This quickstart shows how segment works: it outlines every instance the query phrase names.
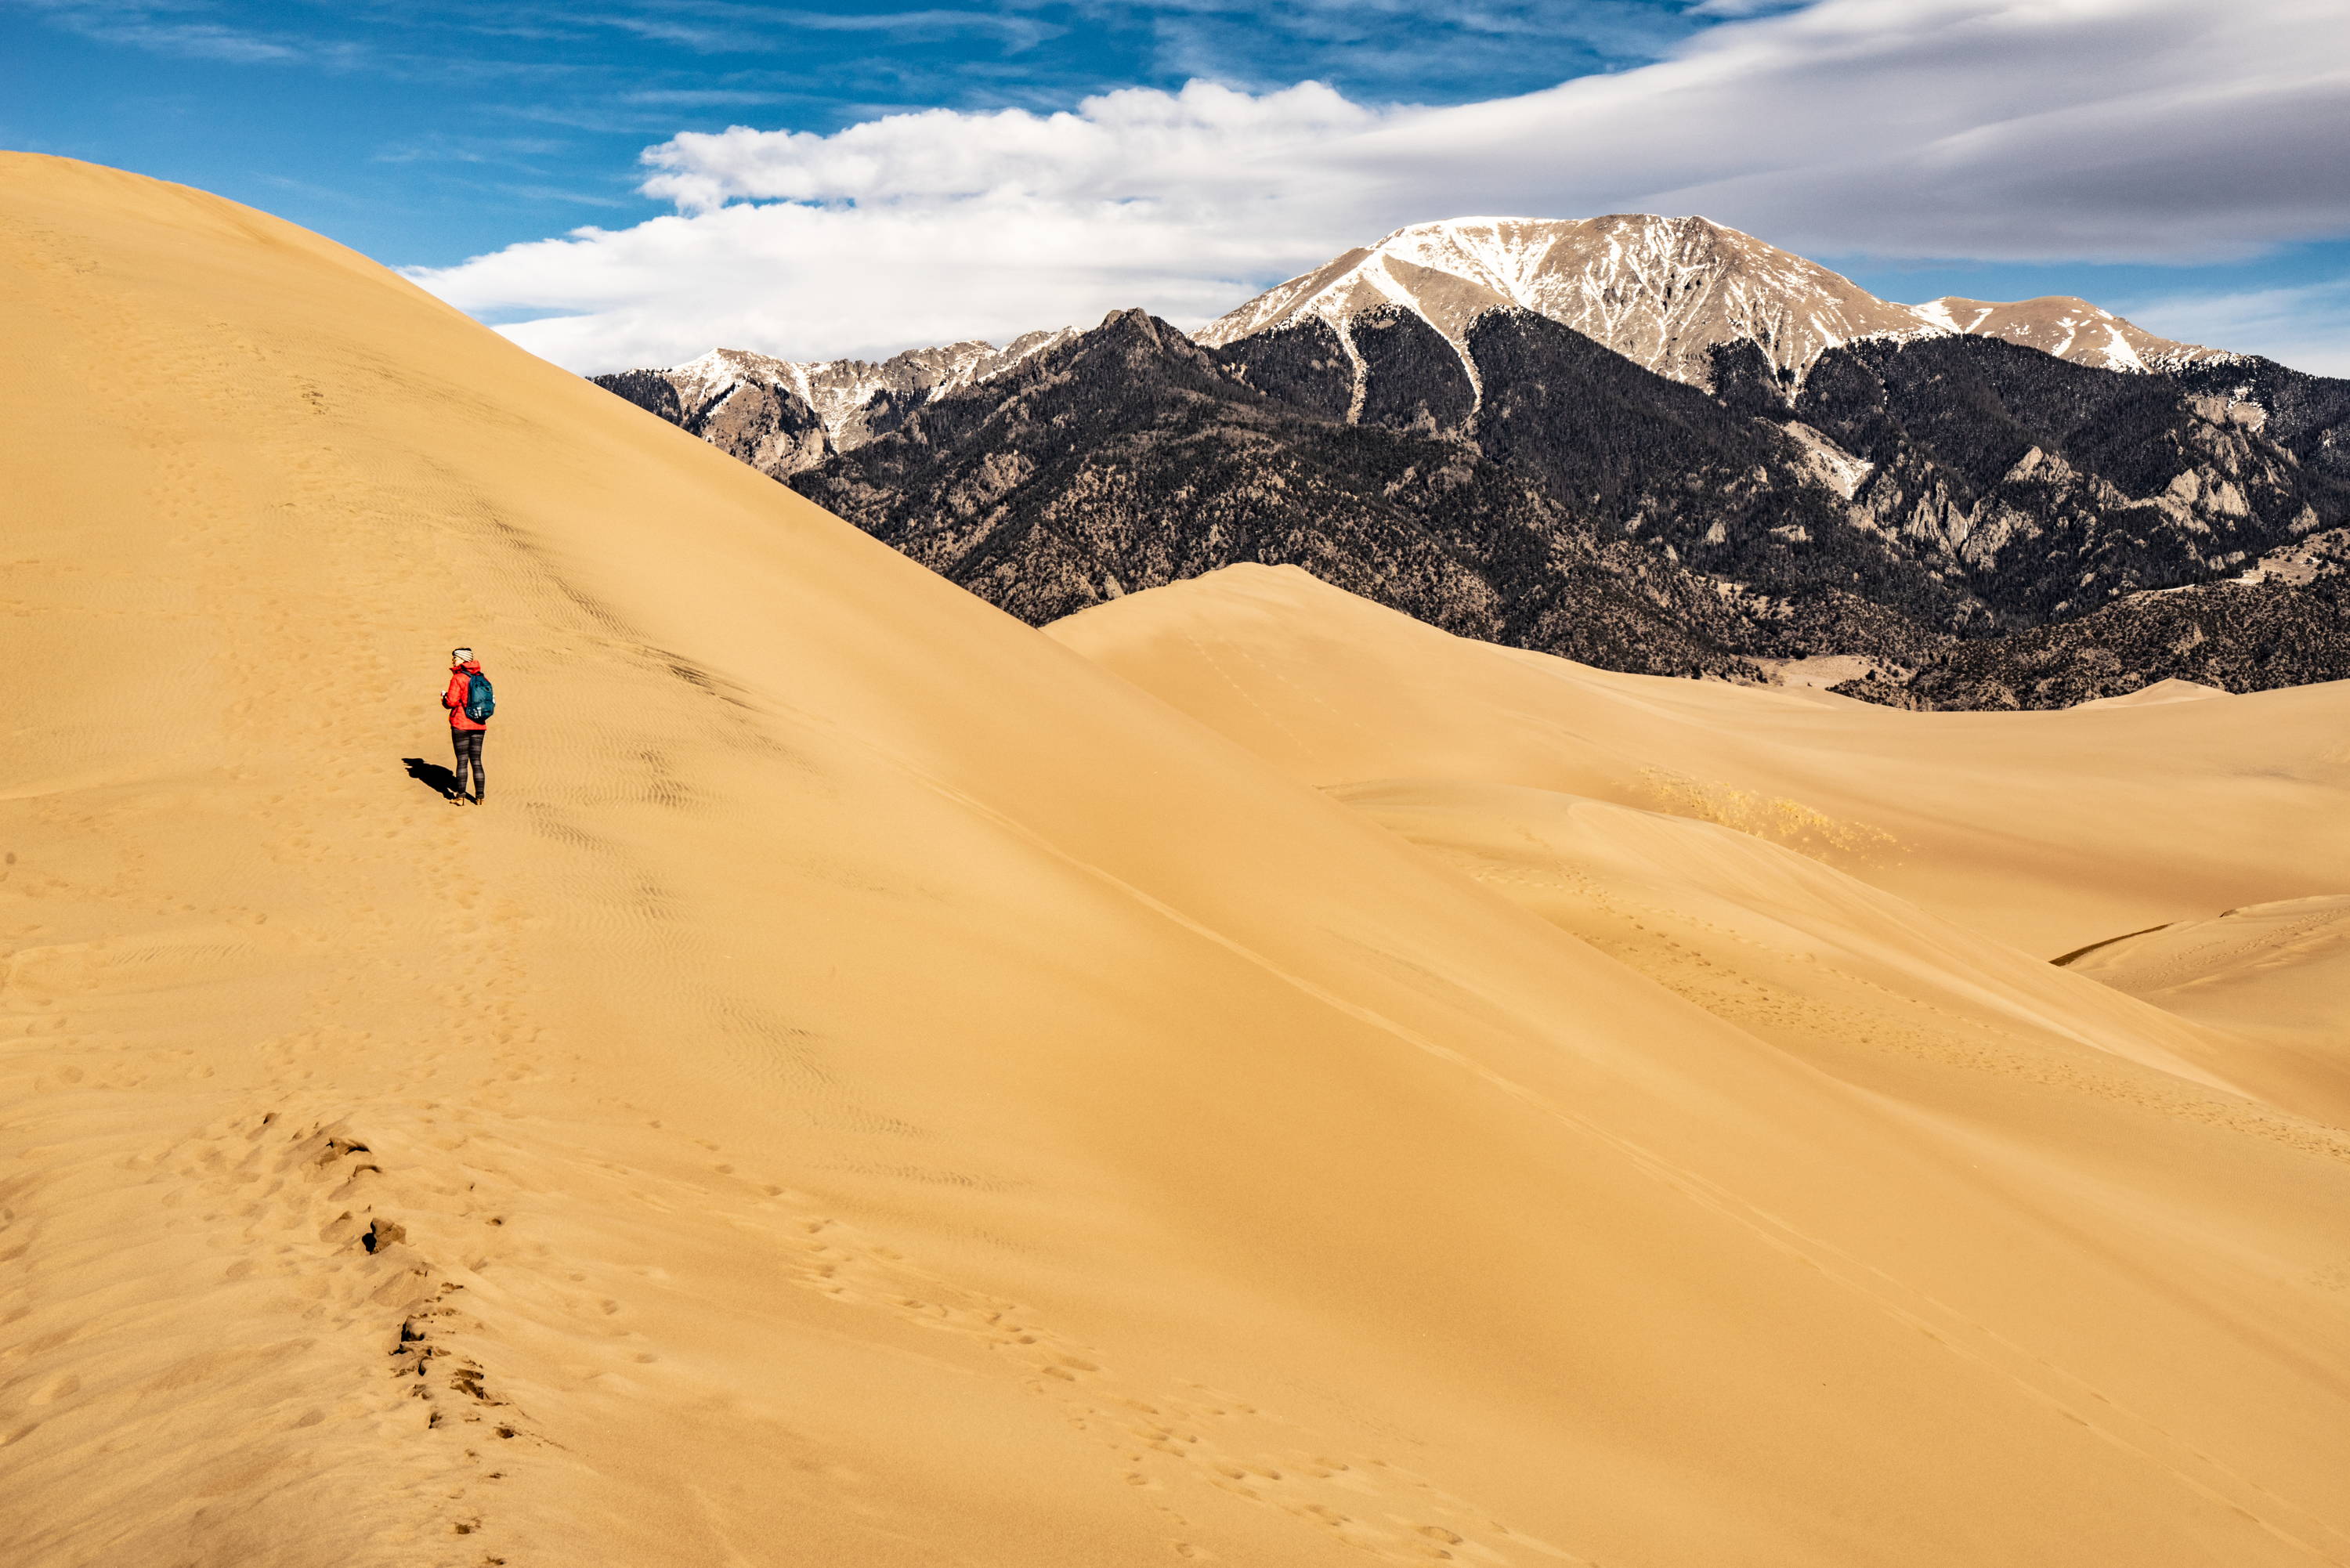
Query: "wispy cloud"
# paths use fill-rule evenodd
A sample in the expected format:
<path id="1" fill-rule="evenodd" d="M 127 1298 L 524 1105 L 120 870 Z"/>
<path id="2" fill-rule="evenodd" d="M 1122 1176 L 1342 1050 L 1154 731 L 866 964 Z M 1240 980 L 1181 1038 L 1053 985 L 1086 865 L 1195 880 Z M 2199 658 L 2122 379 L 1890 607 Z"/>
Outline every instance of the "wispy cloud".
<path id="1" fill-rule="evenodd" d="M 740 3 L 736 0 L 638 0 L 597 10 L 570 13 L 577 20 L 711 54 L 768 52 L 786 45 L 794 34 L 814 32 L 871 34 L 903 42 L 974 36 L 988 37 L 1007 49 L 1025 49 L 1064 30 L 1032 16 L 991 11 L 935 8 L 912 10 L 832 12 Z"/>
<path id="2" fill-rule="evenodd" d="M 567 143 L 547 138 L 489 138 L 436 133 L 378 150 L 371 161 L 381 163 L 443 163 L 521 165 L 564 151 Z"/>
<path id="3" fill-rule="evenodd" d="M 2350 277 L 2314 285 L 2220 294 L 2179 294 L 2131 304 L 2130 317 L 2151 331 L 2187 341 L 2217 345 L 2241 352 L 2262 354 L 2312 373 L 2350 378 Z"/>
<path id="4" fill-rule="evenodd" d="M 195 0 L 149 0 L 145 3 L 113 3 L 109 0 L 16 0 L 16 8 L 37 15 L 52 25 L 96 41 L 130 47 L 166 56 L 237 64 L 300 65 L 329 69 L 350 69 L 363 61 L 366 51 L 356 44 L 293 32 L 250 30 L 209 18 L 213 7 Z"/>
<path id="5" fill-rule="evenodd" d="M 492 188 L 500 195 L 528 202 L 615 209 L 624 209 L 636 205 L 631 202 L 606 193 L 590 192 L 556 184 L 501 182 Z"/>
<path id="6" fill-rule="evenodd" d="M 81 31 L 104 41 L 127 44 L 161 53 L 238 63 L 291 63 L 350 64 L 356 52 L 338 48 L 323 58 L 307 44 L 296 45 L 213 25 L 141 21 L 110 21 L 84 24 Z"/>
<path id="7" fill-rule="evenodd" d="M 254 176 L 260 183 L 302 195 L 312 200 L 348 206 L 359 205 L 365 198 L 347 191 L 273 172 L 265 172 Z"/>
<path id="8" fill-rule="evenodd" d="M 770 105 L 791 100 L 795 95 L 771 90 L 746 88 L 636 89 L 620 94 L 622 100 L 631 104 L 667 109 L 724 108 Z"/>
<path id="9" fill-rule="evenodd" d="M 1709 21 L 1680 0 L 1078 0 L 1079 12 L 1100 22 L 1148 30 L 1159 72 L 1263 88 L 1308 75 L 1348 82 L 1368 101 L 1445 101 L 1492 95 L 1495 80 L 1530 86 L 1522 73 L 1537 57 L 1552 71 L 1547 80 L 1657 58 Z"/>
<path id="10" fill-rule="evenodd" d="M 758 28 L 694 18 L 655 15 L 608 14 L 591 18 L 601 26 L 653 42 L 671 45 L 709 54 L 745 53 L 765 49 L 773 45 L 772 36 Z"/>
<path id="11" fill-rule="evenodd" d="M 934 38 L 973 34 L 993 37 L 1008 47 L 1024 50 L 1062 34 L 1066 29 L 1031 16 L 989 12 L 935 8 L 911 11 L 837 14 L 809 11 L 786 12 L 791 25 L 814 30 L 879 33 L 902 38 Z"/>
<path id="12" fill-rule="evenodd" d="M 0 0 L 0 8 L 12 7 L 83 38 L 165 56 L 233 65 L 289 66 L 334 71 L 369 71 L 390 78 L 557 81 L 578 77 L 582 67 L 559 59 L 533 59 L 476 47 L 435 47 L 452 37 L 523 39 L 540 44 L 580 33 L 554 17 L 541 26 L 533 7 L 484 5 L 442 18 L 427 4 L 390 5 L 380 0 L 342 0 L 327 22 L 299 16 L 302 26 L 258 26 L 221 19 L 257 8 L 230 0 Z"/>

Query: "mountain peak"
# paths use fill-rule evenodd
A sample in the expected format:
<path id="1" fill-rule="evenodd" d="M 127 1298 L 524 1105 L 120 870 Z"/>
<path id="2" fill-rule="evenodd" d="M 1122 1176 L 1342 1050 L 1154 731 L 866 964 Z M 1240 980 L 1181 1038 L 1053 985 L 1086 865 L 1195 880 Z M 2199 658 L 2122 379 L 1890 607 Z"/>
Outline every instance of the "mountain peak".
<path id="1" fill-rule="evenodd" d="M 874 436 L 871 414 L 876 400 L 888 392 L 904 402 L 919 402 L 981 382 L 1077 335 L 1074 327 L 1024 333 L 1002 348 L 980 339 L 902 351 L 879 362 L 852 358 L 796 362 L 743 348 L 719 348 L 670 369 L 624 372 L 594 379 L 627 397 L 671 395 L 641 384 L 646 379 L 666 385 L 675 396 L 678 423 L 701 434 L 708 428 L 726 431 L 719 444 L 754 465 L 778 473 L 797 472 L 835 452 L 853 449 Z M 712 424 L 723 407 L 734 414 Z"/>
<path id="2" fill-rule="evenodd" d="M 1906 306 L 1890 305 L 1823 266 L 1701 216 L 1619 213 L 1580 219 L 1464 217 L 1409 225 L 1250 301 L 1201 331 L 1200 339 L 1213 346 L 1315 317 L 1327 320 L 1345 336 L 1347 322 L 1367 309 L 1391 304 L 1418 313 L 1459 347 L 1474 318 L 1494 308 L 1526 309 L 1574 327 L 1654 370 L 1702 387 L 1711 382 L 1711 348 L 1719 342 L 1755 341 L 1776 365 L 1797 371 L 1828 348 L 1861 337 L 1917 333 L 1929 328 Z"/>
<path id="3" fill-rule="evenodd" d="M 1698 214 L 1673 216 L 1645 213 L 1619 213 L 1578 219 L 1547 219 L 1523 216 L 1476 215 L 1427 221 L 1398 227 L 1368 248 L 1382 251 L 1440 237 L 1475 243 L 1547 244 L 1565 232 L 1595 227 L 1613 234 L 1658 233 L 1677 236 L 1702 234 L 1725 236 L 1757 244 L 1752 237 Z"/>
<path id="4" fill-rule="evenodd" d="M 2013 302 L 1989 302 L 1957 296 L 1942 296 L 1915 307 L 1920 317 L 1959 333 L 1998 337 L 2074 361 L 2117 370 L 2142 371 L 2225 356 L 2220 351 L 2157 336 L 2077 296 L 2048 296 Z"/>
<path id="5" fill-rule="evenodd" d="M 1882 299 L 1825 266 L 1703 216 L 1631 213 L 1575 219 L 1466 216 L 1408 224 L 1249 301 L 1196 335 L 1211 347 L 1316 318 L 1326 320 L 1351 345 L 1349 323 L 1367 310 L 1391 306 L 1416 313 L 1460 348 L 1475 318 L 1493 309 L 1525 309 L 1571 327 L 1653 370 L 1700 387 L 1711 386 L 1716 345 L 1751 341 L 1780 369 L 1799 376 L 1822 352 L 1856 339 L 1970 334 L 1995 336 L 2097 368 L 2140 371 L 2214 357 L 2216 351 L 2158 337 L 2084 300 L 2059 296 L 2004 304 L 1950 297 L 1916 307 Z"/>

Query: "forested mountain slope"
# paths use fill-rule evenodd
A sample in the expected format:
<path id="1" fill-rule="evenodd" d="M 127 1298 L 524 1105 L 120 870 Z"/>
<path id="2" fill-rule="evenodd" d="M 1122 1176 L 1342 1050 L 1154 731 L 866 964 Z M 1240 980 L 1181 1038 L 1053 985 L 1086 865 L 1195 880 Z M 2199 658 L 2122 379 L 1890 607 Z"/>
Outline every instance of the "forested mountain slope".
<path id="1" fill-rule="evenodd" d="M 2325 629 L 2342 553 L 2314 545 L 2350 523 L 2350 384 L 2158 338 L 2079 301 L 1941 302 L 1905 327 L 1832 274 L 1729 231 L 1653 219 L 1574 265 L 1450 224 L 1275 290 L 1194 338 L 1133 311 L 1092 328 L 905 355 L 882 366 L 800 366 L 729 351 L 678 369 L 598 377 L 601 384 L 768 472 L 988 600 L 1035 622 L 1243 560 L 1293 565 L 1451 630 L 1633 671 L 1760 678 L 1767 661 L 1846 656 L 1873 669 L 1852 693 L 1906 704 L 2032 706 L 2110 694 L 2177 675 L 2244 690 L 2350 674 Z M 1760 301 L 1800 298 L 1841 324 L 1794 347 Z M 1588 280 L 1604 273 L 1632 292 L 1661 289 L 1656 312 L 1596 316 Z M 2184 607 L 2129 607 L 2139 594 L 2192 588 L 2198 635 L 2172 626 Z M 1662 332 L 1679 358 L 1640 346 Z"/>

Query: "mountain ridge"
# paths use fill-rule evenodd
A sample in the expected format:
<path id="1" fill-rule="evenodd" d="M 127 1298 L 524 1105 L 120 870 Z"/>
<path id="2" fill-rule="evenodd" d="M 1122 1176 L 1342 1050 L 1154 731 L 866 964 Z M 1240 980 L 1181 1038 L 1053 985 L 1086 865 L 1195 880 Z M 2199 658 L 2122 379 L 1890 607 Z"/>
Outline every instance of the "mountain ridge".
<path id="1" fill-rule="evenodd" d="M 1477 317 L 1492 309 L 1528 309 L 1580 331 L 1655 372 L 1713 390 L 1717 348 L 1751 341 L 1783 376 L 1799 382 L 1824 352 L 1850 343 L 1956 335 L 1993 336 L 2098 368 L 2147 372 L 2242 357 L 2164 338 L 2073 296 L 1992 303 L 1950 296 L 1913 306 L 1882 299 L 1819 264 L 1703 217 L 1621 213 L 1585 219 L 1459 218 L 1407 225 L 1263 293 L 1190 334 L 1210 348 L 1315 319 L 1330 322 L 1360 382 L 1363 366 L 1351 330 L 1356 317 L 1392 306 L 1417 314 L 1460 349 Z M 980 339 L 903 351 L 885 360 L 790 360 L 742 348 L 717 348 L 678 366 L 603 373 L 590 378 L 650 408 L 667 397 L 651 381 L 669 383 L 685 425 L 769 472 L 794 472 L 870 440 L 889 426 L 866 412 L 877 399 L 889 411 L 983 380 L 1076 330 L 1066 327 L 1024 333 L 1000 348 Z M 1462 354 L 1472 404 L 1482 392 L 1473 361 Z"/>
<path id="2" fill-rule="evenodd" d="M 1139 312 L 1115 312 L 1099 326 L 860 362 L 803 366 L 724 350 L 669 372 L 623 372 L 598 382 L 786 482 L 1017 616 L 1042 623 L 1108 597 L 1248 558 L 1296 565 L 1451 630 L 1627 670 L 1748 679 L 1793 660 L 1856 659 L 1876 672 L 1849 693 L 1889 701 L 1933 666 L 1936 701 L 2037 702 L 2073 687 L 2041 678 L 2049 648 L 2111 632 L 2134 659 L 2148 646 L 2128 616 L 2083 619 L 2137 593 L 2225 581 L 2350 521 L 2350 385 L 2158 337 L 2073 298 L 1891 306 L 1825 269 L 1705 221 L 1622 217 L 1566 223 L 1483 219 L 1411 226 L 1275 289 L 1192 336 Z M 2327 644 L 2293 661 L 2104 662 L 2086 696 L 2115 695 L 2135 679 L 2319 679 L 2338 661 Z M 2272 575 L 2215 599 L 2249 639 L 2305 624 L 2314 577 L 2344 569 L 2321 549 L 2296 583 Z M 2008 679 L 1983 640 L 2060 624 Z M 1603 247 L 1614 270 L 1570 277 L 1559 257 Z M 1970 676 L 1952 680 L 1944 656 L 1964 642 Z"/>
<path id="3" fill-rule="evenodd" d="M 794 473 L 880 434 L 892 410 L 986 379 L 1032 354 L 1068 339 L 1074 328 L 1025 333 L 1002 348 L 978 340 L 907 350 L 878 362 L 853 359 L 792 361 L 738 348 L 716 348 L 674 368 L 623 371 L 590 378 L 772 475 Z"/>
<path id="4" fill-rule="evenodd" d="M 1014 614 L 1040 624 L 1104 600 L 1243 560 L 1294 565 L 1451 630 L 1636 671 L 1753 678 L 1755 661 L 1851 655 L 1915 670 L 1953 638 L 1987 637 L 2085 614 L 2125 594 L 2238 574 L 2350 514 L 2350 498 L 2314 480 L 2223 405 L 2160 379 L 2090 369 L 1997 339 L 1966 337 L 1840 350 L 1791 415 L 1766 420 L 1642 369 L 1572 329 L 1528 312 L 1487 314 L 1469 342 L 1492 392 L 1474 410 L 1453 349 L 1414 315 L 1391 310 L 1362 327 L 1370 394 L 1347 408 L 1347 367 L 1327 322 L 1305 321 L 1212 350 L 1141 312 L 1126 312 L 1001 376 L 923 404 L 885 437 L 792 477 L 801 492 Z M 1607 631 L 1626 597 L 1670 638 Z"/>
<path id="5" fill-rule="evenodd" d="M 1828 349 L 1857 342 L 1957 335 L 1995 336 L 2098 368 L 2138 370 L 2224 355 L 2215 350 L 2159 337 L 2087 302 L 2061 296 L 1996 304 L 1949 296 L 1915 306 L 1885 300 L 1818 263 L 1703 217 L 1616 213 L 1584 219 L 1460 218 L 1408 225 L 1260 295 L 1199 330 L 1199 340 L 1216 347 L 1311 316 L 1333 322 L 1344 336 L 1353 317 L 1386 304 L 1411 309 L 1458 346 L 1478 315 L 1497 308 L 1528 309 L 1575 328 L 1659 374 L 1711 389 L 1711 350 L 1719 343 L 1752 342 L 1796 381 Z"/>

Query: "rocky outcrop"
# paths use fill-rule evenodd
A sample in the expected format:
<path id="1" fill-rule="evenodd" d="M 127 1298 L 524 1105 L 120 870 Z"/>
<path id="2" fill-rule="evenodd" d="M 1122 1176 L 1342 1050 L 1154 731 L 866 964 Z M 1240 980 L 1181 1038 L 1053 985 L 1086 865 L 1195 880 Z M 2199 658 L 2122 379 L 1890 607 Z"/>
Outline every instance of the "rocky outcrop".
<path id="1" fill-rule="evenodd" d="M 1830 591 L 1889 607 L 1925 627 L 1939 629 L 1964 624 L 1976 613 L 1969 593 L 1867 523 L 1819 462 L 1821 441 L 1794 439 L 1782 425 L 1741 412 L 1691 387 L 1652 374 L 1582 335 L 1529 311 L 1496 311 L 1472 325 L 1467 342 L 1486 393 L 1464 437 L 1487 457 L 1539 480 L 1550 493 L 1585 515 L 1602 536 L 1634 541 L 1700 573 L 1779 597 L 1808 598 Z M 1773 648 L 1773 654 L 1896 651 L 1875 644 L 1866 649 Z"/>
<path id="2" fill-rule="evenodd" d="M 2259 356 L 2225 356 L 2193 362 L 2168 369 L 2168 377 L 2187 390 L 2206 399 L 2243 426 L 2261 432 L 2292 455 L 2308 472 L 2350 487 L 2350 379 L 2309 375 Z"/>
<path id="3" fill-rule="evenodd" d="M 780 477 L 811 467 L 836 451 L 820 417 L 801 394 L 785 382 L 764 373 L 761 357 L 720 351 L 671 370 L 639 369 L 592 378 L 597 383 L 764 472 Z"/>
<path id="4" fill-rule="evenodd" d="M 789 361 L 739 349 L 719 349 L 670 369 L 635 369 L 591 378 L 597 383 L 706 440 L 774 477 L 785 478 L 884 433 L 910 408 L 937 396 L 979 383 L 1073 334 L 1064 330 L 1026 334 L 1002 348 L 979 341 L 910 350 L 878 363 L 858 360 Z"/>
<path id="5" fill-rule="evenodd" d="M 2268 434 L 2248 408 L 2197 393 L 2169 378 L 2097 370 L 1994 339 L 1968 337 L 1853 346 L 1826 354 L 1789 401 L 1790 413 L 1869 468 L 1851 497 L 1864 526 L 1872 525 L 1981 599 L 1994 626 L 2021 626 L 2080 616 L 2131 593 L 2211 579 L 2350 515 L 2350 488 L 2308 467 Z"/>
<path id="6" fill-rule="evenodd" d="M 1455 346 L 1414 314 L 1388 305 L 1357 317 L 1351 354 L 1333 322 L 1309 314 L 1212 350 L 1237 378 L 1327 418 L 1448 433 L 1539 482 L 1607 538 L 1636 538 L 1692 569 L 1780 597 L 1834 588 L 1899 612 L 1929 634 L 1984 635 L 2087 613 L 2129 593 L 2210 580 L 2350 515 L 2350 489 L 2279 442 L 2261 409 L 2160 376 L 2096 369 L 1987 336 L 1872 340 L 1827 350 L 1800 382 L 1791 381 L 1752 343 L 1716 346 L 1712 394 L 1656 374 L 1534 310 L 1492 308 L 1469 322 Z M 2293 408 L 2331 410 L 2314 388 L 2296 387 Z"/>
<path id="7" fill-rule="evenodd" d="M 2350 576 L 2337 571 L 2296 582 L 2276 577 L 2219 582 L 2133 595 L 2087 616 L 1999 638 L 1949 643 L 1904 679 L 1868 679 L 1833 687 L 1838 692 L 1898 707 L 1982 710 L 2058 708 L 2137 691 L 2166 680 L 2185 680 L 2235 693 L 2350 678 Z"/>
<path id="8" fill-rule="evenodd" d="M 795 478 L 795 487 L 889 544 L 1016 615 L 1040 624 L 1118 596 L 1244 561 L 1299 566 L 1333 583 L 1461 634 L 1554 651 L 1617 669 L 1760 679 L 1747 657 L 1812 638 L 1857 636 L 1871 608 L 1818 594 L 1796 602 L 1706 578 L 1639 540 L 1608 536 L 1534 476 L 1414 416 L 1397 429 L 1354 422 L 1269 394 L 1165 322 L 1128 311 L 986 384 L 928 402 L 890 434 Z M 1326 350 L 1301 342 L 1303 359 Z"/>

